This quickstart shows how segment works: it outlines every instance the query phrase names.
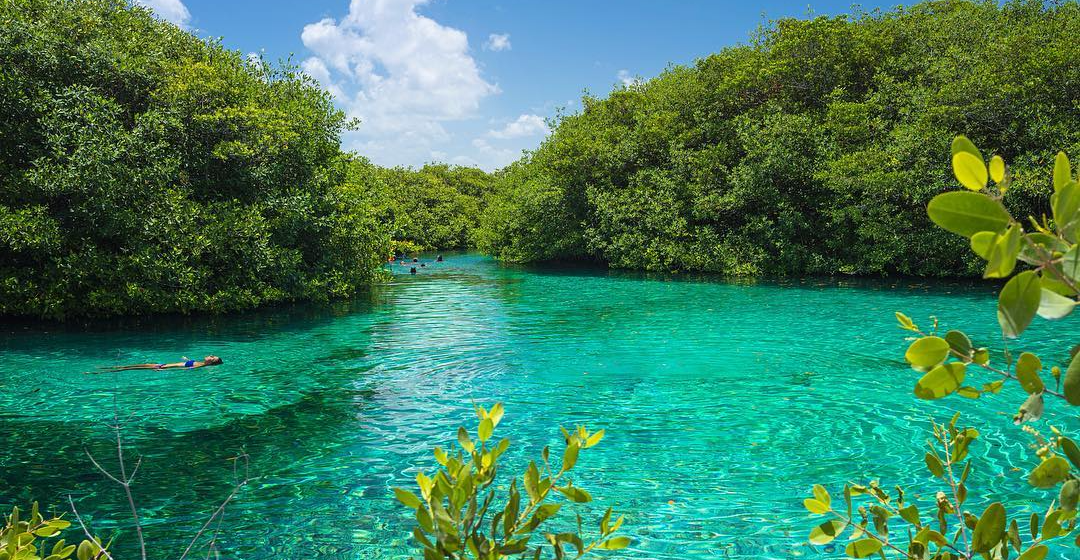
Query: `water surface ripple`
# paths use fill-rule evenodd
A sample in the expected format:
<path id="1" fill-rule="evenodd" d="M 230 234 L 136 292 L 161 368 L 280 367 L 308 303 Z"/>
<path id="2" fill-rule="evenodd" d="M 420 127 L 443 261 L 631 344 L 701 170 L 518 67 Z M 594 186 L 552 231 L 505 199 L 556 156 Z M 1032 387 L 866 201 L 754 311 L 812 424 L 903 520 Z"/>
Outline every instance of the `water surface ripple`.
<path id="1" fill-rule="evenodd" d="M 73 494 L 100 533 L 118 530 L 121 557 L 131 557 L 133 538 L 122 494 L 90 466 L 83 449 L 108 460 L 111 442 L 106 424 L 119 409 L 132 453 L 145 456 L 135 489 L 157 557 L 175 556 L 230 487 L 229 458 L 241 450 L 251 454 L 253 481 L 225 517 L 223 551 L 226 558 L 400 559 L 410 557 L 409 519 L 388 492 L 433 465 L 430 448 L 449 445 L 457 425 L 474 422 L 470 403 L 504 401 L 508 410 L 500 431 L 515 442 L 508 459 L 516 471 L 546 443 L 559 448 L 558 426 L 584 423 L 609 434 L 602 445 L 583 455 L 578 481 L 599 499 L 587 519 L 611 504 L 626 514 L 633 547 L 618 557 L 645 559 L 842 557 L 840 550 L 803 544 L 813 521 L 800 504 L 815 481 L 837 488 L 865 473 L 887 485 L 906 484 L 927 511 L 936 488 L 920 467 L 928 419 L 960 412 L 983 432 L 971 485 L 971 506 L 980 512 L 988 496 L 1023 501 L 1044 497 L 1021 481 L 1034 460 L 1027 437 L 1009 423 L 1008 413 L 1023 399 L 1016 389 L 976 402 L 958 398 L 927 404 L 910 396 L 915 374 L 899 361 L 905 342 L 891 315 L 901 309 L 920 320 L 935 313 L 946 326 L 963 326 L 982 344 L 995 345 L 994 298 L 985 286 L 899 280 L 857 281 L 724 282 L 710 277 L 663 276 L 574 269 L 506 268 L 480 256 L 455 255 L 412 276 L 396 269 L 395 280 L 362 301 L 323 307 L 297 306 L 232 317 L 178 318 L 72 326 L 0 326 L 0 505 L 37 499 L 57 506 Z M 211 354 L 223 356 L 226 365 L 192 371 L 85 374 L 101 365 Z M 1051 356 L 1077 334 L 1075 318 L 1049 328 L 1042 322 L 1025 336 L 1024 347 Z M 1076 417 L 1050 414 L 1050 420 L 1075 429 Z"/>

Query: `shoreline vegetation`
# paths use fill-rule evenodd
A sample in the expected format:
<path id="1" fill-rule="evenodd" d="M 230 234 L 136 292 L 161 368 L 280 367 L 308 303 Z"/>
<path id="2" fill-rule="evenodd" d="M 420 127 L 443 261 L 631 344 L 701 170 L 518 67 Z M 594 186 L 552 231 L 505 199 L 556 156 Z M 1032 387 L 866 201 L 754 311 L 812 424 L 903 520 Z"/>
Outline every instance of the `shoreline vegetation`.
<path id="1" fill-rule="evenodd" d="M 1045 173 L 1058 149 L 1072 154 L 1080 147 L 1079 66 L 1080 5 L 1073 2 L 1006 1 L 1002 2 L 934 1 L 892 10 L 774 21 L 758 29 L 748 44 L 723 49 L 688 66 L 673 66 L 656 78 L 615 88 L 606 98 L 585 96 L 581 113 L 559 116 L 542 146 L 501 172 L 496 196 L 482 218 L 480 249 L 507 261 L 528 262 L 565 258 L 594 260 L 618 268 L 664 271 L 706 271 L 734 274 L 979 275 L 982 267 L 961 239 L 941 244 L 924 208 L 934 195 L 955 188 L 947 156 L 951 139 L 961 133 L 1010 160 L 1015 182 L 1007 204 L 1018 215 L 1046 215 L 1050 185 Z"/>
<path id="2" fill-rule="evenodd" d="M 150 11 L 121 0 L 18 0 L 0 5 L 0 119 L 7 125 L 0 151 L 0 315 L 56 319 L 173 313 L 215 313 L 247 310 L 271 303 L 343 299 L 380 280 L 387 257 L 395 250 L 451 249 L 468 246 L 491 181 L 484 171 L 434 164 L 418 169 L 383 169 L 341 149 L 340 133 L 357 125 L 335 108 L 331 96 L 295 67 L 249 58 L 154 18 Z"/>
<path id="3" fill-rule="evenodd" d="M 689 67 L 673 66 L 655 79 L 618 87 L 605 99 L 586 95 L 581 113 L 556 116 L 552 135 L 537 149 L 497 173 L 440 164 L 387 170 L 341 148 L 340 134 L 354 126 L 316 83 L 293 66 L 252 59 L 181 30 L 122 0 L 17 0 L 0 7 L 0 116 L 8 126 L 0 157 L 0 316 L 54 318 L 244 311 L 272 303 L 345 299 L 385 277 L 381 265 L 394 253 L 476 248 L 505 262 L 571 261 L 658 272 L 710 272 L 733 276 L 865 275 L 976 276 L 980 266 L 959 240 L 936 246 L 924 205 L 950 185 L 943 159 L 949 138 L 961 131 L 1014 161 L 1015 185 L 1008 205 L 1018 214 L 1042 215 L 1049 188 L 1041 173 L 1057 148 L 1073 152 L 1080 144 L 1080 111 L 1073 96 L 1080 84 L 1079 8 L 1075 3 L 935 1 L 893 10 L 775 21 L 760 27 L 748 44 L 723 49 Z"/>

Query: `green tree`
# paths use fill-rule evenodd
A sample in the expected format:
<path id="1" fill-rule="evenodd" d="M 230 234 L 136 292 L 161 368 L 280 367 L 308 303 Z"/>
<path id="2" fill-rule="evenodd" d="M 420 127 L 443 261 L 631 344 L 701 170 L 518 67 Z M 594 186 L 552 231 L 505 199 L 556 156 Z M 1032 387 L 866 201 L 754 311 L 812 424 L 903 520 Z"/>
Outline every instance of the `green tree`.
<path id="1" fill-rule="evenodd" d="M 153 18 L 149 11 L 120 0 L 16 0 L 0 3 L 0 119 L 5 123 L 0 158 L 0 314 L 54 317 L 247 309 L 268 302 L 348 296 L 376 278 L 390 241 L 368 200 L 343 190 L 348 158 L 340 151 L 339 136 L 348 123 L 325 91 L 296 68 L 255 61 Z"/>
<path id="2" fill-rule="evenodd" d="M 428 164 L 419 169 L 401 167 L 381 168 L 358 156 L 351 162 L 345 188 L 370 206 L 379 222 L 386 225 L 396 250 L 406 252 L 446 249 L 464 249 L 477 246 L 475 238 L 481 215 L 485 210 L 494 188 L 493 176 L 479 169 L 441 164 Z"/>
<path id="3" fill-rule="evenodd" d="M 981 267 L 958 240 L 939 241 L 922 209 L 950 180 L 940 163 L 949 137 L 966 130 L 976 142 L 1009 147 L 1002 155 L 1013 163 L 1013 191 L 1006 203 L 1017 215 L 1038 214 L 1048 192 L 1036 172 L 1054 157 L 1045 146 L 1080 149 L 1080 120 L 1073 93 L 1080 82 L 1080 42 L 1080 5 L 1074 2 L 943 0 L 890 10 L 775 21 L 759 29 L 747 44 L 724 49 L 687 67 L 673 66 L 652 80 L 616 88 L 605 100 L 586 95 L 580 113 L 559 117 L 545 143 L 496 178 L 499 186 L 481 222 L 480 248 L 504 260 L 519 262 L 567 259 L 594 261 L 618 268 L 709 271 L 730 274 L 904 274 L 926 276 L 975 275 Z"/>

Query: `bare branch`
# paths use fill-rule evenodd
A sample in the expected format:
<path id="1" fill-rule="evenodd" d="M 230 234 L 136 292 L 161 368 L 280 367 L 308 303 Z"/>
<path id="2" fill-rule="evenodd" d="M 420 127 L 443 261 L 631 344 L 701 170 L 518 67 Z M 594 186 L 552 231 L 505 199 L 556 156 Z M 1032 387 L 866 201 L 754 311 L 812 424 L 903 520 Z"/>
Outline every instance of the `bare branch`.
<path id="1" fill-rule="evenodd" d="M 130 478 L 127 474 L 124 459 L 124 453 L 122 440 L 121 425 L 119 418 L 118 407 L 115 394 L 114 395 L 114 428 L 116 436 L 117 454 L 120 471 L 120 478 L 124 481 L 119 483 L 124 490 L 132 515 L 140 547 L 141 556 L 141 560 L 147 560 L 147 555 L 145 541 L 138 512 L 132 492 L 130 483 L 141 462 L 141 456 Z M 116 477 L 110 476 L 113 480 L 117 480 Z"/>
<path id="2" fill-rule="evenodd" d="M 84 533 L 89 540 L 95 543 L 100 542 L 92 534 L 90 530 L 81 517 L 75 505 L 72 496 L 68 495 L 69 503 L 72 511 Z M 101 553 L 109 560 L 114 560 L 110 553 L 105 548 L 101 548 Z"/>
<path id="3" fill-rule="evenodd" d="M 103 467 L 100 464 L 92 454 L 88 450 L 84 448 L 84 452 L 96 468 L 103 474 L 111 480 L 120 485 L 125 483 L 114 476 Z"/>
<path id="4" fill-rule="evenodd" d="M 249 458 L 245 452 L 234 459 L 234 474 L 238 466 L 235 461 L 243 459 L 244 463 L 245 475 L 244 479 L 236 483 L 231 492 L 207 520 L 193 538 L 179 559 L 180 560 L 185 560 L 199 540 L 206 532 L 209 527 L 219 516 L 223 516 L 226 507 L 239 492 L 250 480 L 248 476 Z M 216 529 L 211 541 L 211 546 L 213 547 L 217 537 Z"/>

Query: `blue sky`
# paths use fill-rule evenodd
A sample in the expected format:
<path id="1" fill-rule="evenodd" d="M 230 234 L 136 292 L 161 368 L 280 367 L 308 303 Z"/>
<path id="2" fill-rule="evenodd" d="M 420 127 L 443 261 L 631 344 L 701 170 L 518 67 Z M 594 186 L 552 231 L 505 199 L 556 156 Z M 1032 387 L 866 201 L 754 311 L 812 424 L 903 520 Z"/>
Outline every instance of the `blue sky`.
<path id="1" fill-rule="evenodd" d="M 522 150 L 535 148 L 547 133 L 544 120 L 561 107 L 576 111 L 583 91 L 602 96 L 624 80 L 654 77 L 670 63 L 686 64 L 726 46 L 743 43 L 762 22 L 780 17 L 848 13 L 851 3 L 827 0 L 809 2 L 673 0 L 160 0 L 136 0 L 154 9 L 158 15 L 201 36 L 222 37 L 226 46 L 247 53 L 261 53 L 270 61 L 291 57 L 333 94 L 340 107 L 363 121 L 360 130 L 345 135 L 344 145 L 384 165 L 420 165 L 433 160 L 496 169 L 520 157 Z M 897 2 L 861 2 L 863 9 L 886 8 Z"/>

